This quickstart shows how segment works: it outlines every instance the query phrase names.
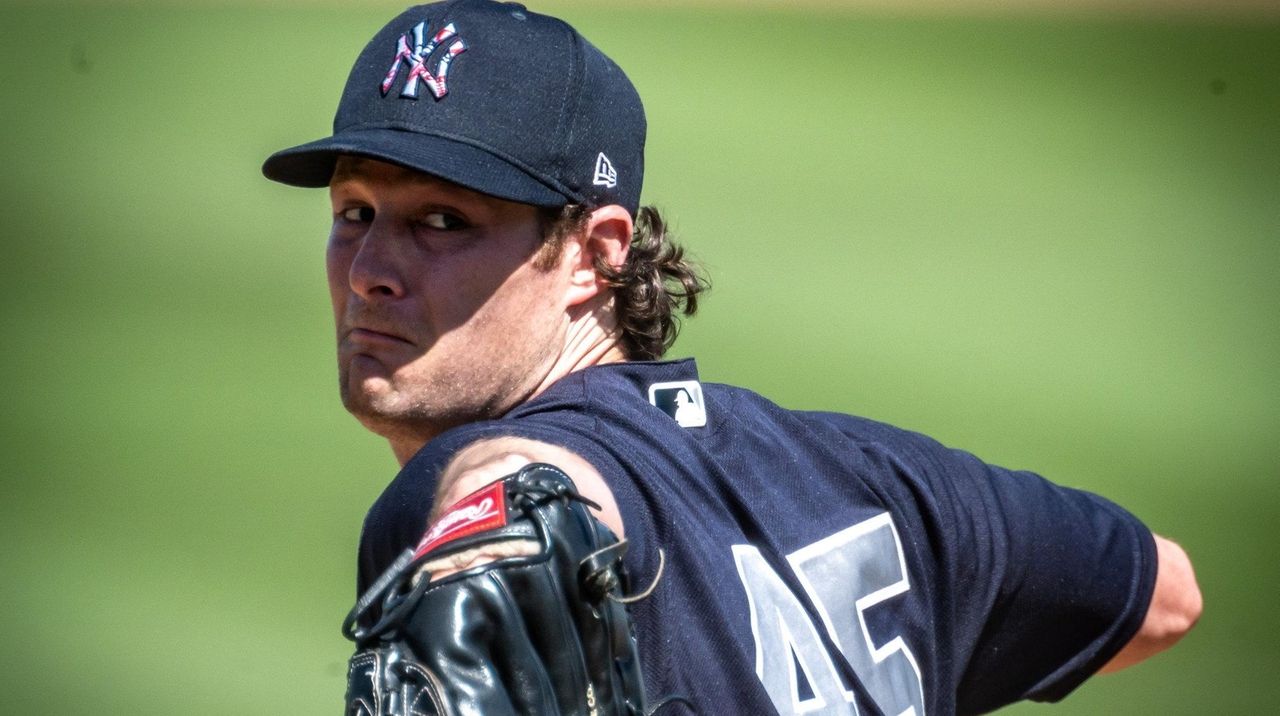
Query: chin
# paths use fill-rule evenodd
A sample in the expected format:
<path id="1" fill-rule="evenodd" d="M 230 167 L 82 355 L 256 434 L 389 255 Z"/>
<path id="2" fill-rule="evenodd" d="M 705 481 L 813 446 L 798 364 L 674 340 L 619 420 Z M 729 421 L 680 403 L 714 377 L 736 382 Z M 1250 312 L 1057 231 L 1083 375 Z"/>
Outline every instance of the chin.
<path id="1" fill-rule="evenodd" d="M 405 411 L 395 393 L 387 390 L 378 391 L 363 389 L 367 386 L 361 385 L 342 392 L 342 403 L 349 412 L 363 423 L 398 422 L 403 420 Z"/>
<path id="2" fill-rule="evenodd" d="M 347 410 L 368 431 L 395 443 L 410 441 L 425 443 L 443 430 L 428 422 L 415 417 L 392 412 L 378 410 L 367 405 L 348 405 Z"/>
<path id="3" fill-rule="evenodd" d="M 368 431 L 394 442 L 415 441 L 425 442 L 447 429 L 469 421 L 465 418 L 461 419 L 437 408 L 406 400 L 404 396 L 391 391 L 381 392 L 363 391 L 343 392 L 343 405 Z"/>
<path id="4" fill-rule="evenodd" d="M 339 370 L 339 386 L 342 403 L 347 410 L 358 417 L 365 414 L 373 415 L 396 412 L 396 403 L 403 402 L 402 396 L 391 378 L 383 375 L 369 375 L 361 371 L 354 371 L 347 367 Z"/>

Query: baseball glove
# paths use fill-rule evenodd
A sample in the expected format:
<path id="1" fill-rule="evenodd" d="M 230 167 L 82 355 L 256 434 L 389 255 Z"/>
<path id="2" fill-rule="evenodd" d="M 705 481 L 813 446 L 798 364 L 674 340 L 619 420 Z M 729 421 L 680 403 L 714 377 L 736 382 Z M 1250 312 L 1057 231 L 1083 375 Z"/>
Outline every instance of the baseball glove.
<path id="1" fill-rule="evenodd" d="M 632 624 L 622 595 L 627 583 L 621 560 L 626 546 L 587 511 L 588 504 L 562 470 L 535 462 L 457 502 L 431 527 L 416 549 L 406 551 L 359 600 L 343 624 L 343 633 L 358 644 L 349 666 L 346 715 L 351 716 L 557 715 L 630 716 L 644 713 L 644 690 Z M 478 548 L 497 560 L 431 581 L 430 572 Z"/>

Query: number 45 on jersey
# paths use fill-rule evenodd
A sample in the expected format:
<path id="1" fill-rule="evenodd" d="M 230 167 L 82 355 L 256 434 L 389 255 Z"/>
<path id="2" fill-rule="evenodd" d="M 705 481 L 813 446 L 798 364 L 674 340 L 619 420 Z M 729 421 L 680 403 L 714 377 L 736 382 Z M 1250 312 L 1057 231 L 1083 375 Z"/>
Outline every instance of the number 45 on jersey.
<path id="1" fill-rule="evenodd" d="M 885 512 L 793 552 L 786 557 L 822 621 L 823 628 L 885 715 L 925 716 L 923 687 L 917 660 L 900 635 L 871 635 L 864 615 L 875 606 L 910 589 L 901 542 L 889 512 Z M 853 693 L 846 688 L 809 614 L 756 548 L 749 545 L 732 546 L 739 575 L 746 591 L 756 649 L 755 671 L 780 714 L 850 715 L 858 713 Z M 808 693 L 802 693 L 796 666 L 808 682 Z"/>

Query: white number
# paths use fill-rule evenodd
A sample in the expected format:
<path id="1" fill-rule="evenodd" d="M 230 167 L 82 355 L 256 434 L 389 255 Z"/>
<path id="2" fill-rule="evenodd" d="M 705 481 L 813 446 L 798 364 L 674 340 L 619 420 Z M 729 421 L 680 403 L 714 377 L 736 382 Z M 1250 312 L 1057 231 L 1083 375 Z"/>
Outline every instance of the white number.
<path id="1" fill-rule="evenodd" d="M 755 547 L 747 545 L 736 545 L 732 547 L 740 577 L 746 589 L 756 647 L 756 673 L 780 714 L 857 714 L 852 693 L 844 689 L 834 665 L 828 657 L 814 625 L 797 600 Z M 801 701 L 792 655 L 802 669 L 814 695 L 811 699 Z"/>
<path id="2" fill-rule="evenodd" d="M 891 516 L 885 512 L 787 555 L 788 561 L 817 612 L 828 636 L 840 651 L 882 711 L 897 716 L 925 716 L 922 680 L 916 659 L 900 635 L 895 635 L 878 646 L 868 628 L 864 613 L 879 603 L 910 590 L 903 549 Z M 746 592 L 756 646 L 756 673 L 780 714 L 858 714 L 852 693 L 842 683 L 837 670 L 818 635 L 817 629 L 797 598 L 759 552 L 751 545 L 734 545 L 732 551 Z M 793 665 L 793 653 L 814 695 L 802 700 Z"/>

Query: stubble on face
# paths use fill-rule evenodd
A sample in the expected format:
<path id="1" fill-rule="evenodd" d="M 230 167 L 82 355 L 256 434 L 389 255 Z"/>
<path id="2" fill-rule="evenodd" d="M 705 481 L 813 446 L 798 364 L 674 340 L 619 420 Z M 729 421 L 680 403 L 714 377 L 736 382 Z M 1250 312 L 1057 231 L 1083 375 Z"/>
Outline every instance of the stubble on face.
<path id="1" fill-rule="evenodd" d="M 526 318 L 520 306 L 510 306 L 505 315 L 501 315 L 503 300 L 497 299 L 481 308 L 468 323 L 422 346 L 423 352 L 403 363 L 386 361 L 360 354 L 339 362 L 339 380 L 343 404 L 367 429 L 390 440 L 424 443 L 445 430 L 472 422 L 497 418 L 528 398 L 554 361 L 558 351 L 551 327 Z"/>

